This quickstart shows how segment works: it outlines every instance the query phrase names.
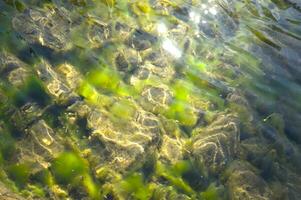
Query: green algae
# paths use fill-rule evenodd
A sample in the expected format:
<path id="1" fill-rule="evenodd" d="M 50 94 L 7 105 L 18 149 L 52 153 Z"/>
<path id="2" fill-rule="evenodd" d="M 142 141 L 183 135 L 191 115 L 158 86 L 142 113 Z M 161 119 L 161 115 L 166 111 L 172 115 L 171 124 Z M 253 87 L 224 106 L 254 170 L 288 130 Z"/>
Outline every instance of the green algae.
<path id="1" fill-rule="evenodd" d="M 18 107 L 20 107 L 29 101 L 33 101 L 37 103 L 42 106 L 46 106 L 49 102 L 49 96 L 45 91 L 45 89 L 41 81 L 34 77 L 32 77 L 25 83 L 27 84 L 21 87 L 23 88 L 17 89 L 8 87 L 7 90 L 9 98 L 12 99 L 14 104 Z"/>
<path id="2" fill-rule="evenodd" d="M 22 194 L 25 196 L 31 196 L 38 197 L 42 198 L 45 197 L 45 192 L 42 186 L 32 185 L 28 185 L 27 188 L 28 186 L 28 191 L 25 190 L 25 192 L 23 189 Z M 31 192 L 28 192 L 29 191 Z"/>
<path id="3" fill-rule="evenodd" d="M 29 179 L 30 173 L 30 167 L 26 164 L 16 164 L 8 167 L 8 174 L 11 179 L 16 183 L 18 187 L 24 188 L 26 185 Z"/>
<path id="4" fill-rule="evenodd" d="M 89 102 L 95 105 L 107 106 L 108 105 L 112 104 L 112 100 L 106 96 L 98 92 L 94 86 L 87 82 L 83 82 L 79 88 L 78 91 L 79 95 L 80 95 L 86 99 Z"/>
<path id="5" fill-rule="evenodd" d="M 107 68 L 103 68 L 105 69 L 92 71 L 87 75 L 88 82 L 89 81 L 94 87 L 99 88 L 110 92 L 115 91 L 119 84 L 120 80 L 119 76 L 113 71 Z"/>
<path id="6" fill-rule="evenodd" d="M 129 120 L 134 116 L 135 112 L 135 108 L 133 104 L 129 101 L 125 100 L 121 100 L 121 101 L 114 103 L 110 109 L 110 113 L 111 113 L 116 117 L 120 119 L 127 119 Z"/>
<path id="7" fill-rule="evenodd" d="M 207 200 L 217 200 L 222 199 L 222 198 L 219 193 L 220 193 L 219 190 L 220 189 L 213 184 L 210 184 L 208 188 L 203 192 L 202 191 L 200 195 L 202 199 Z"/>
<path id="8" fill-rule="evenodd" d="M 11 6 L 15 8 L 20 12 L 22 12 L 26 7 L 24 3 L 21 1 L 17 1 L 19 0 L 13 1 L 5 0 L 6 3 Z"/>
<path id="9" fill-rule="evenodd" d="M 146 185 L 144 182 L 143 177 L 141 174 L 135 173 L 131 175 L 130 175 L 123 180 L 117 187 L 119 187 L 121 193 L 124 193 L 124 197 L 127 198 L 133 198 L 139 200 L 143 200 L 150 199 L 150 198 L 152 194 L 152 189 L 150 185 Z"/>
<path id="10" fill-rule="evenodd" d="M 53 162 L 51 166 L 51 170 L 53 174 L 56 181 L 61 184 L 69 185 L 73 188 L 83 188 L 87 194 L 91 199 L 99 199 L 99 194 L 100 196 L 99 190 L 97 185 L 93 179 L 89 174 L 89 170 L 88 165 L 86 160 L 85 160 L 75 153 L 71 152 L 64 152 L 59 155 Z M 52 180 L 50 175 L 46 171 L 46 174 L 41 174 L 41 178 L 49 184 L 52 185 Z"/>
<path id="11" fill-rule="evenodd" d="M 184 102 L 178 101 L 174 103 L 173 103 L 170 107 L 166 114 L 167 117 L 173 119 L 177 120 L 183 125 L 187 126 L 191 126 L 195 125 L 197 121 L 197 117 L 193 109 L 188 105 Z"/>
<path id="12" fill-rule="evenodd" d="M 5 159 L 5 160 L 9 160 L 14 154 L 15 150 L 15 141 L 14 139 L 7 130 L 4 132 L 0 131 L 0 145 L 1 157 Z"/>
<path id="13" fill-rule="evenodd" d="M 33 175 L 32 179 L 37 182 L 45 186 L 52 187 L 55 183 L 55 182 L 54 178 L 49 170 L 45 169 L 46 170 L 42 170 Z"/>
<path id="14" fill-rule="evenodd" d="M 91 199 L 99 199 L 100 194 L 99 187 L 94 181 L 90 175 L 87 174 L 84 176 L 83 183 L 82 183 L 85 188 L 86 191 L 88 195 Z"/>
<path id="15" fill-rule="evenodd" d="M 182 174 L 188 170 L 188 166 L 187 162 L 183 162 L 177 163 L 173 166 L 170 167 L 158 162 L 156 165 L 156 171 L 157 175 L 161 176 L 169 181 L 171 185 L 178 189 L 179 190 L 189 195 L 194 195 L 194 191 L 193 190 L 182 178 Z"/>
<path id="16" fill-rule="evenodd" d="M 56 180 L 61 183 L 66 184 L 75 180 L 77 176 L 80 176 L 86 173 L 88 169 L 87 168 L 84 160 L 77 155 L 73 153 L 69 152 L 64 152 L 56 158 L 53 162 L 52 167 L 53 173 L 55 177 Z"/>

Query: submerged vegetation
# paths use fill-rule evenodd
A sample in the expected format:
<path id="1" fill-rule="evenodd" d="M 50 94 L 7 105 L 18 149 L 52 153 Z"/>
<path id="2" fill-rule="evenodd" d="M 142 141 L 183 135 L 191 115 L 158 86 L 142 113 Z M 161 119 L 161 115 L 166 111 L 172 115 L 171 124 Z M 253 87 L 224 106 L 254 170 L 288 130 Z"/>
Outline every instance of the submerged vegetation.
<path id="1" fill-rule="evenodd" d="M 292 200 L 301 199 L 301 133 L 301 105 L 301 75 L 299 67 L 301 63 L 301 4 L 295 0 L 105 0 L 98 1 L 94 0 L 0 0 L 0 199 L 87 199 L 120 200 L 124 199 L 143 200 L 186 200 L 190 199 L 213 200 L 221 199 Z"/>

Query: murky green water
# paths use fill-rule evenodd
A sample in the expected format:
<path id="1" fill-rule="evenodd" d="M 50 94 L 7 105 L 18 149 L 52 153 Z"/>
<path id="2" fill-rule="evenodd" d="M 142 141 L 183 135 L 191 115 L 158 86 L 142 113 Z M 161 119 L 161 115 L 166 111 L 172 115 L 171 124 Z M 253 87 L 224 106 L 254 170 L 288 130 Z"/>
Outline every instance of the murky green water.
<path id="1" fill-rule="evenodd" d="M 301 2 L 297 0 L 139 0 L 42 0 L 0 0 L 0 199 L 104 199 L 173 200 L 198 199 L 301 200 L 301 114 Z"/>

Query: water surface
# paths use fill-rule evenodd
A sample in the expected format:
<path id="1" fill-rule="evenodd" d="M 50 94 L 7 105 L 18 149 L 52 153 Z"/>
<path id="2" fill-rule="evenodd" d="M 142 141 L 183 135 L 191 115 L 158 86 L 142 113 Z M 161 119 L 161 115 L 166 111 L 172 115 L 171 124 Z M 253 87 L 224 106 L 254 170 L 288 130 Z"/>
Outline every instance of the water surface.
<path id="1" fill-rule="evenodd" d="M 178 0 L 174 1 L 164 0 L 69 0 L 65 1 L 51 0 L 1 0 L 0 5 L 0 173 L 0 199 L 170 199 L 258 199 L 266 200 L 301 199 L 301 137 L 300 133 L 301 107 L 301 3 L 297 0 Z"/>

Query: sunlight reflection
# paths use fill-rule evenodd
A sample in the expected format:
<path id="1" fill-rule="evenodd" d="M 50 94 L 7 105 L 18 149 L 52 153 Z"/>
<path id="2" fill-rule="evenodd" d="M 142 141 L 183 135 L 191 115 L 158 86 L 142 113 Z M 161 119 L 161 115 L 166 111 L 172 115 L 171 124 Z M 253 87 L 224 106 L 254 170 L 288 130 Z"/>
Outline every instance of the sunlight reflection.
<path id="1" fill-rule="evenodd" d="M 182 54 L 181 52 L 170 39 L 165 39 L 163 42 L 162 46 L 164 50 L 165 50 L 169 53 L 176 58 L 180 58 Z"/>
<path id="2" fill-rule="evenodd" d="M 192 21 L 197 24 L 200 22 L 200 16 L 201 18 L 200 14 L 199 14 L 194 11 L 190 11 L 189 16 L 191 21 Z"/>
<path id="3" fill-rule="evenodd" d="M 157 24 L 157 30 L 159 34 L 164 34 L 168 32 L 168 30 L 165 24 L 161 22 Z"/>
<path id="4" fill-rule="evenodd" d="M 211 7 L 210 9 L 209 7 L 209 11 L 212 15 L 216 15 L 217 13 L 217 11 L 215 7 Z"/>

